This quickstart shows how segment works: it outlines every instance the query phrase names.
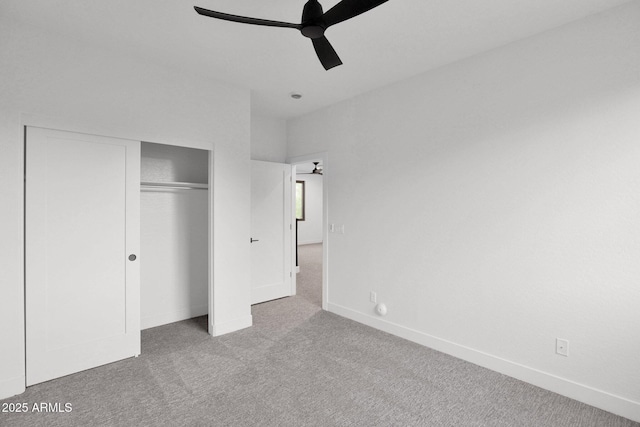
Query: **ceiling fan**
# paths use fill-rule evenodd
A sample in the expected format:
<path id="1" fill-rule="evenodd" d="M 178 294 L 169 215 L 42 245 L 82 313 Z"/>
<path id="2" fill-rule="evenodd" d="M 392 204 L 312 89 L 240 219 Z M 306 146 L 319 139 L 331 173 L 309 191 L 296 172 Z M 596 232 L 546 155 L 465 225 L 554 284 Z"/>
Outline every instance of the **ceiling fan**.
<path id="1" fill-rule="evenodd" d="M 298 173 L 301 174 L 308 174 L 323 175 L 322 170 L 323 169 L 318 167 L 319 163 L 320 162 L 312 162 L 314 165 L 314 167 L 312 171 L 307 173 Z"/>
<path id="2" fill-rule="evenodd" d="M 326 70 L 339 66 L 342 62 L 332 46 L 324 35 L 327 28 L 338 23 L 345 21 L 370 10 L 384 3 L 389 0 L 343 0 L 324 13 L 323 8 L 317 0 L 309 0 L 304 6 L 301 23 L 297 24 L 235 15 L 214 11 L 194 6 L 197 13 L 201 15 L 224 20 L 242 23 L 266 26 L 293 28 L 301 31 L 302 35 L 311 39 L 315 50 L 320 61 Z"/>

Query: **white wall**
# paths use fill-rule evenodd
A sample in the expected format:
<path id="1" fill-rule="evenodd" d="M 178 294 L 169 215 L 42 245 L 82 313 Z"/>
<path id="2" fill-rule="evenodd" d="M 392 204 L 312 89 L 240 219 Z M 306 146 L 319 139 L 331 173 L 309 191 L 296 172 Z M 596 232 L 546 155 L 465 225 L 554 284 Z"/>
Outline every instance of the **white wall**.
<path id="1" fill-rule="evenodd" d="M 270 118 L 252 114 L 251 117 L 251 159 L 256 160 L 283 163 L 285 162 L 287 153 L 287 144 L 286 121 L 282 119 Z"/>
<path id="2" fill-rule="evenodd" d="M 640 302 L 640 76 L 640 1 L 433 71 L 288 122 L 289 157 L 328 151 L 332 172 L 324 177 L 329 189 L 329 222 L 345 225 L 346 234 L 329 234 L 329 310 L 639 421 L 640 421 L 640 323 L 638 315 Z M 369 300 L 370 289 L 389 307 L 387 317 L 377 317 Z M 555 337 L 570 340 L 569 358 L 555 355 Z"/>
<path id="3" fill-rule="evenodd" d="M 23 260 L 23 124 L 37 124 L 70 130 L 138 140 L 191 146 L 213 150 L 213 231 L 214 235 L 213 262 L 213 316 L 210 320 L 212 332 L 218 334 L 249 326 L 251 322 L 249 273 L 245 267 L 249 254 L 249 237 L 250 96 L 249 91 L 173 71 L 136 58 L 86 45 L 82 41 L 66 39 L 31 28 L 0 20 L 0 181 L 0 278 L 0 399 L 24 390 Z"/>
<path id="4" fill-rule="evenodd" d="M 142 182 L 184 182 L 191 183 L 208 184 L 209 174 L 209 152 L 205 150 L 161 144 L 142 142 L 141 147 L 141 165 L 140 178 Z"/>
<path id="5" fill-rule="evenodd" d="M 323 192 L 322 188 L 323 184 L 323 177 L 319 175 L 301 174 L 296 175 L 296 181 L 305 181 L 305 221 L 298 221 L 298 244 L 307 244 L 322 243 L 323 239 L 323 229 L 322 216 L 323 212 L 322 205 Z"/>

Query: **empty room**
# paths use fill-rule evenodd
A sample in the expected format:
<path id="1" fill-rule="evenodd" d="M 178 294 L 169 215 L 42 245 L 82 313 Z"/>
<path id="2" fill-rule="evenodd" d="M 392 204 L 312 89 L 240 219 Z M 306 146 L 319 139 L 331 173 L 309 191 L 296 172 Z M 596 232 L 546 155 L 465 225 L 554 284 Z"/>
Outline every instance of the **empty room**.
<path id="1" fill-rule="evenodd" d="M 166 1 L 6 0 L 0 1 L 0 330 L 0 426 L 603 426 L 640 426 L 640 0 L 489 0 L 485 1 L 353 0 L 230 0 Z"/>

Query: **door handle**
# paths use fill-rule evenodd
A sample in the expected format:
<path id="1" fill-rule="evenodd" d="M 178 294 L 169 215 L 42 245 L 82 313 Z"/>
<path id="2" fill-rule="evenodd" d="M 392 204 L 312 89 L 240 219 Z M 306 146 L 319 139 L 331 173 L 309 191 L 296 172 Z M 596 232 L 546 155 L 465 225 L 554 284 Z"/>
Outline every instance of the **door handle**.
<path id="1" fill-rule="evenodd" d="M 260 240 L 256 239 L 250 238 L 250 243 L 257 242 Z"/>

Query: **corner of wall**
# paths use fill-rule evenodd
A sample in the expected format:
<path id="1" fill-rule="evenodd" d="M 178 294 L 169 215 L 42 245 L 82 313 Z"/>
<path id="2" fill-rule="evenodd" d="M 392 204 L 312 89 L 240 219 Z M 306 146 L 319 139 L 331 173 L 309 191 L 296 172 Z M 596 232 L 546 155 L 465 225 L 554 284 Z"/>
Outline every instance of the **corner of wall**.
<path id="1" fill-rule="evenodd" d="M 215 337 L 223 335 L 243 329 L 247 328 L 252 326 L 252 315 L 248 315 L 229 321 L 223 323 L 219 323 L 215 324 L 209 323 L 209 334 Z"/>

